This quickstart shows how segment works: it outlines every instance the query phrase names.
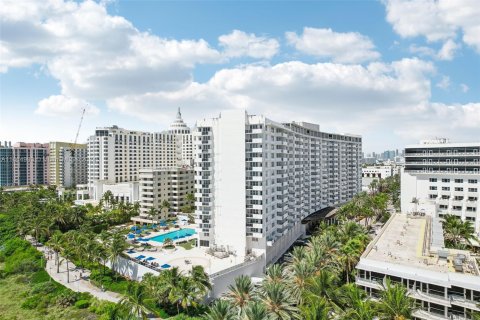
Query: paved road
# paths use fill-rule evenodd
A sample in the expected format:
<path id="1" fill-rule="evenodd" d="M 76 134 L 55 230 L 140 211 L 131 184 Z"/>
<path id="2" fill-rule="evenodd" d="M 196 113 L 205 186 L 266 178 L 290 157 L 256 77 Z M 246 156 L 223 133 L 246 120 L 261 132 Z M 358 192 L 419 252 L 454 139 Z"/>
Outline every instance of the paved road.
<path id="1" fill-rule="evenodd" d="M 45 246 L 37 246 L 37 250 L 41 251 L 46 259 L 47 263 L 45 268 L 53 280 L 76 292 L 87 292 L 101 300 L 105 300 L 116 303 L 122 299 L 121 295 L 117 293 L 109 291 L 103 291 L 89 282 L 88 278 L 91 272 L 87 271 L 83 271 L 75 266 L 73 263 L 69 262 L 69 274 L 70 282 L 67 282 L 67 268 L 65 260 L 60 257 L 60 266 L 59 273 L 57 273 L 57 266 L 55 263 L 55 253 L 50 254 L 50 249 Z"/>

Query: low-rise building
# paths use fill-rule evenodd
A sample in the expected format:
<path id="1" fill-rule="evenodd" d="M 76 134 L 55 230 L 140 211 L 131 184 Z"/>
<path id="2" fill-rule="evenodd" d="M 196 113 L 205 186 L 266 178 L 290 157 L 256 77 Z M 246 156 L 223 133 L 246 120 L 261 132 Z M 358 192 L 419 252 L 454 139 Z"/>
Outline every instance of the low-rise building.
<path id="1" fill-rule="evenodd" d="M 387 277 L 393 283 L 398 283 L 407 287 L 411 297 L 415 299 L 418 309 L 414 313 L 414 319 L 434 320 L 439 319 L 471 319 L 472 312 L 480 312 L 480 275 L 477 263 L 474 256 L 468 251 L 463 250 L 445 249 L 441 221 L 437 218 L 425 215 L 394 214 L 367 248 L 356 267 L 357 271 L 356 284 L 365 290 L 370 296 L 377 297 L 384 287 Z"/>
<path id="2" fill-rule="evenodd" d="M 152 219 L 151 213 L 153 208 L 156 214 L 156 221 L 168 218 L 170 212 L 178 213 L 184 205 L 188 204 L 186 198 L 188 194 L 194 194 L 194 173 L 192 168 L 187 166 L 176 167 L 153 169 L 140 169 L 139 174 L 140 208 L 141 219 Z M 133 221 L 140 221 L 138 217 L 134 217 Z M 168 202 L 168 207 L 163 206 Z"/>
<path id="3" fill-rule="evenodd" d="M 377 180 L 384 179 L 390 177 L 394 175 L 393 166 L 388 165 L 386 166 L 372 166 L 362 167 L 362 188 L 363 192 L 368 190 L 370 185 L 373 180 Z"/>

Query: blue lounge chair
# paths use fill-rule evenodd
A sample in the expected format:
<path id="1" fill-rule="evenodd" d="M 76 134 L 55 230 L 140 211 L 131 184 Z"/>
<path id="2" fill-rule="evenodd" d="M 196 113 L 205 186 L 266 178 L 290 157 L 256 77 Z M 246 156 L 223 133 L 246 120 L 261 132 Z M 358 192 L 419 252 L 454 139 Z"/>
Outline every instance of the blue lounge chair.
<path id="1" fill-rule="evenodd" d="M 135 259 L 140 260 L 145 259 L 143 258 L 147 258 L 143 255 L 138 255 L 140 256 L 135 257 Z"/>
<path id="2" fill-rule="evenodd" d="M 160 267 L 163 269 L 167 269 L 171 267 L 172 266 L 168 264 L 164 264 Z"/>
<path id="3" fill-rule="evenodd" d="M 144 260 L 149 261 L 155 260 L 156 259 L 152 257 L 148 257 Z"/>
<path id="4" fill-rule="evenodd" d="M 134 250 L 130 250 L 126 252 L 129 254 L 133 254 L 136 253 Z"/>

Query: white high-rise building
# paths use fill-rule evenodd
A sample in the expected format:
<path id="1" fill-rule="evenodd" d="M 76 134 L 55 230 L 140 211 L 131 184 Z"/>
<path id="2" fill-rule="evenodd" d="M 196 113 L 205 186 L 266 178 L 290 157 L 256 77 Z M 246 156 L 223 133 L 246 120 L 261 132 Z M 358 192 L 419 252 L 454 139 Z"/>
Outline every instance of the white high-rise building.
<path id="1" fill-rule="evenodd" d="M 192 165 L 192 137 L 190 130 L 183 121 L 179 108 L 176 120 L 167 131 L 156 133 L 143 132 L 124 129 L 117 126 L 97 128 L 94 135 L 89 137 L 88 142 L 88 183 L 92 186 L 97 180 L 102 180 L 107 183 L 114 183 L 133 182 L 139 180 L 139 170 L 146 168 L 159 168 Z"/>
<path id="2" fill-rule="evenodd" d="M 405 147 L 405 166 L 401 173 L 401 210 L 405 213 L 420 212 L 436 217 L 442 217 L 446 214 L 452 214 L 471 222 L 475 227 L 476 233 L 480 232 L 480 142 L 472 143 L 451 143 L 446 139 L 440 139 L 429 141 L 423 141 L 417 145 L 413 145 Z"/>
<path id="3" fill-rule="evenodd" d="M 200 246 L 229 251 L 241 257 L 249 254 L 264 255 L 266 264 L 276 261 L 305 230 L 302 219 L 324 208 L 346 202 L 361 190 L 361 162 L 362 140 L 360 136 L 320 132 L 318 125 L 306 123 L 294 123 L 281 124 L 261 116 L 247 115 L 245 111 L 234 110 L 224 112 L 217 118 L 198 121 L 194 133 L 195 160 L 196 220 L 198 227 Z"/>

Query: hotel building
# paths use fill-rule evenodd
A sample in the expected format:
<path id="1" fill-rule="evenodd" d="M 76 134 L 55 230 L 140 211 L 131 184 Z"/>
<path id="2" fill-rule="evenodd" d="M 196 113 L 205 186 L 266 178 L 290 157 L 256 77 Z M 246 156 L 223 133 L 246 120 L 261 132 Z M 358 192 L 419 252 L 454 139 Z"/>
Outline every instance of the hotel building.
<path id="1" fill-rule="evenodd" d="M 39 185 L 44 185 L 48 184 L 48 168 L 49 144 L 17 142 L 13 147 L 12 169 L 13 185 L 16 186 Z"/>
<path id="2" fill-rule="evenodd" d="M 3 145 L 0 141 L 0 187 L 9 186 L 13 186 L 13 149 L 10 142 L 5 141 Z"/>
<path id="3" fill-rule="evenodd" d="M 176 119 L 167 131 L 156 133 L 152 133 L 123 129 L 116 126 L 99 128 L 95 131 L 95 135 L 88 137 L 88 182 L 92 197 L 94 197 L 93 184 L 97 181 L 101 180 L 107 183 L 139 182 L 139 170 L 146 168 L 161 168 L 191 165 L 193 156 L 192 137 L 190 130 L 183 121 L 179 109 Z"/>
<path id="4" fill-rule="evenodd" d="M 480 142 L 474 143 L 451 143 L 446 139 L 440 139 L 429 141 L 424 141 L 417 145 L 413 145 L 405 147 L 405 166 L 401 173 L 401 209 L 403 213 L 418 212 L 423 212 L 434 217 L 441 217 L 447 213 L 458 216 L 463 220 L 471 221 L 477 233 L 480 232 L 480 208 L 479 204 L 480 192 Z"/>
<path id="5" fill-rule="evenodd" d="M 430 216 L 424 216 L 405 214 L 394 214 L 367 248 L 356 267 L 357 271 L 356 284 L 365 290 L 371 297 L 377 297 L 384 288 L 388 278 L 393 283 L 401 284 L 407 288 L 410 296 L 415 299 L 417 309 L 413 314 L 413 319 L 435 320 L 456 319 L 472 319 L 472 312 L 480 312 L 480 275 L 478 266 L 474 256 L 467 250 L 444 249 L 444 243 L 442 225 L 439 218 Z"/>
<path id="6" fill-rule="evenodd" d="M 302 219 L 324 208 L 339 205 L 346 202 L 361 190 L 361 164 L 362 138 L 358 136 L 321 132 L 318 125 L 306 123 L 278 123 L 262 116 L 248 115 L 244 110 L 223 111 L 219 118 L 199 120 L 194 131 L 195 162 L 196 220 L 200 246 L 230 252 L 240 257 L 252 254 L 257 256 L 264 255 L 266 264 L 275 262 L 305 231 Z"/>
<path id="7" fill-rule="evenodd" d="M 87 169 L 88 165 L 87 160 L 87 144 L 74 144 L 66 142 L 49 142 L 49 184 L 67 188 L 72 187 L 78 184 L 83 184 L 87 183 Z M 72 147 L 74 157 L 72 166 Z M 75 171 L 73 175 L 72 169 Z"/>
<path id="8" fill-rule="evenodd" d="M 188 203 L 185 200 L 187 194 L 194 194 L 194 173 L 192 167 L 184 167 L 178 167 L 154 169 L 141 169 L 139 173 L 140 218 L 151 220 L 150 213 L 152 208 L 156 210 L 157 216 L 155 220 L 168 218 L 169 212 L 180 212 L 182 207 Z M 170 208 L 162 208 L 164 201 L 168 201 Z M 135 221 L 135 217 L 131 219 Z"/>

